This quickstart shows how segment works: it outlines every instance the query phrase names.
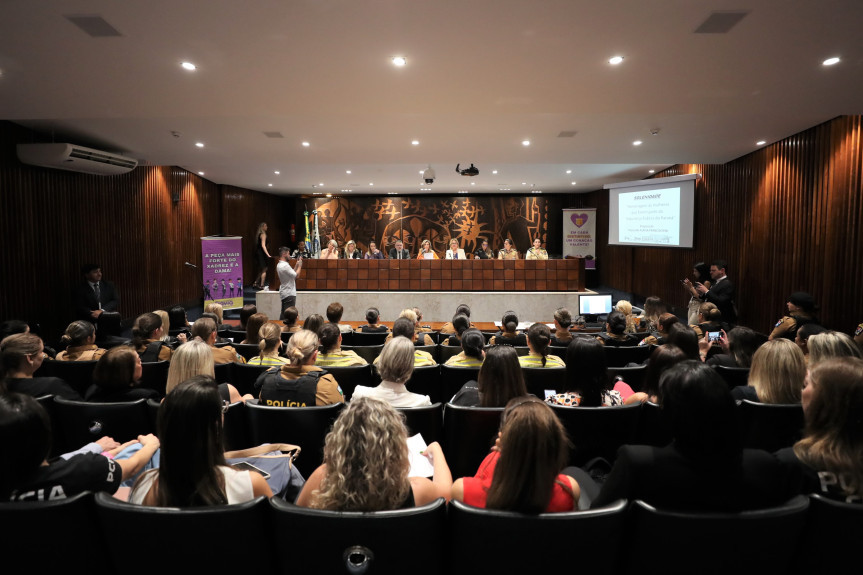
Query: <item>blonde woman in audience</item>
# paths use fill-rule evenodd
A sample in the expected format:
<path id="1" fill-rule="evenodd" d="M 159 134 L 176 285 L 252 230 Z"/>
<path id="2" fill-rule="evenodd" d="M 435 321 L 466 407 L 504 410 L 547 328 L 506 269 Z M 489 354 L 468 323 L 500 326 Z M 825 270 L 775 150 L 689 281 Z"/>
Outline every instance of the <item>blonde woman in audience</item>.
<path id="1" fill-rule="evenodd" d="M 163 333 L 161 340 L 174 347 L 187 341 L 187 337 L 186 333 L 180 333 L 175 337 L 169 336 L 169 330 L 165 328 L 170 325 L 170 319 L 168 311 L 159 309 L 152 312 L 162 319 Z"/>
<path id="2" fill-rule="evenodd" d="M 0 374 L 0 395 L 6 392 L 16 392 L 38 397 L 46 395 L 53 395 L 67 399 L 80 401 L 82 399 L 79 393 L 63 380 L 56 377 L 34 377 L 34 373 L 40 368 L 46 356 L 42 339 L 31 333 L 19 333 L 5 337 L 0 343 L 0 360 L 2 367 L 2 374 Z"/>
<path id="3" fill-rule="evenodd" d="M 61 342 L 66 346 L 65 351 L 61 351 L 56 355 L 55 360 L 60 361 L 92 361 L 97 360 L 105 354 L 106 350 L 98 347 L 95 343 L 96 334 L 94 325 L 88 321 L 77 320 L 71 323 L 67 328 L 64 334 L 61 338 Z"/>
<path id="4" fill-rule="evenodd" d="M 262 405 L 282 407 L 305 407 L 329 405 L 344 402 L 343 394 L 335 378 L 320 367 L 314 365 L 318 355 L 319 339 L 315 333 L 307 330 L 301 330 L 293 335 L 287 344 L 286 357 L 290 360 L 277 371 L 270 370 L 262 374 L 255 383 L 255 389 Z"/>
<path id="5" fill-rule="evenodd" d="M 400 311 L 399 319 L 404 318 L 412 322 L 417 339 L 421 338 L 422 343 L 419 345 L 436 345 L 433 339 L 420 327 L 415 308 L 408 308 Z M 389 341 L 393 337 L 393 333 L 389 333 L 385 341 Z"/>
<path id="6" fill-rule="evenodd" d="M 334 323 L 326 323 L 319 329 L 320 350 L 315 361 L 315 365 L 322 367 L 332 367 L 359 366 L 366 365 L 369 363 L 352 350 L 341 350 L 342 339 L 342 335 L 338 325 Z"/>
<path id="7" fill-rule="evenodd" d="M 214 361 L 211 347 L 199 339 L 194 339 L 179 347 L 175 353 L 167 374 L 166 394 L 170 393 L 182 382 L 195 376 L 205 375 L 215 379 Z M 228 383 L 221 383 L 218 387 L 223 400 L 227 400 L 231 403 L 252 399 L 252 395 L 241 396 L 236 388 Z"/>
<path id="8" fill-rule="evenodd" d="M 416 320 L 418 333 L 422 332 L 427 333 L 433 331 L 430 327 L 421 325 L 423 318 L 422 311 L 417 307 L 412 308 L 416 315 Z"/>
<path id="9" fill-rule="evenodd" d="M 624 333 L 635 333 L 637 330 L 635 324 L 635 318 L 633 314 L 632 304 L 626 300 L 619 300 L 614 308 L 623 314 L 626 320 L 626 325 Z"/>
<path id="10" fill-rule="evenodd" d="M 809 350 L 809 364 L 810 368 L 815 366 L 821 361 L 836 357 L 854 357 L 859 358 L 863 357 L 859 348 L 851 338 L 851 337 L 844 333 L 833 331 L 828 331 L 810 336 L 807 341 L 807 346 Z"/>
<path id="11" fill-rule="evenodd" d="M 405 384 L 410 378 L 414 369 L 414 344 L 405 337 L 395 337 L 384 345 L 377 364 L 377 368 L 382 380 L 377 387 L 357 386 L 352 396 L 352 401 L 362 397 L 370 397 L 385 401 L 394 407 L 414 407 L 432 405 L 429 396 L 412 393 L 406 389 Z"/>
<path id="12" fill-rule="evenodd" d="M 204 313 L 212 314 L 216 316 L 216 331 L 218 332 L 227 330 L 229 328 L 224 324 L 223 313 L 223 307 L 219 302 L 211 301 L 205 304 Z"/>
<path id="13" fill-rule="evenodd" d="M 403 337 L 408 339 L 416 346 L 418 334 L 415 330 L 414 324 L 409 318 L 400 317 L 394 322 L 391 335 L 387 340 L 388 341 L 394 337 Z M 414 367 L 420 367 L 437 365 L 432 355 L 428 352 L 414 347 Z M 373 365 L 377 366 L 380 361 L 380 355 L 374 359 Z"/>
<path id="14" fill-rule="evenodd" d="M 436 442 L 430 443 L 423 454 L 431 460 L 434 472 L 431 480 L 425 477 L 409 477 L 410 463 L 407 442 L 407 434 L 402 415 L 385 402 L 372 398 L 354 396 L 347 408 L 339 415 L 325 441 L 324 463 L 311 474 L 297 500 L 298 506 L 339 511 L 381 511 L 426 505 L 441 497 L 449 499 L 452 485 L 452 476 L 440 445 Z"/>
<path id="15" fill-rule="evenodd" d="M 281 330 L 276 324 L 267 322 L 258 330 L 259 340 L 258 345 L 260 349 L 260 355 L 252 358 L 246 362 L 250 365 L 279 366 L 287 363 L 288 359 L 279 356 L 279 352 L 282 346 L 281 335 Z"/>
<path id="16" fill-rule="evenodd" d="M 560 357 L 548 353 L 548 349 L 551 339 L 551 332 L 547 325 L 540 323 L 535 323 L 527 330 L 527 342 L 529 350 L 528 355 L 519 357 L 519 362 L 522 367 L 565 368 L 566 364 Z"/>
<path id="17" fill-rule="evenodd" d="M 642 314 L 640 316 L 640 322 L 639 331 L 657 331 L 660 315 L 666 312 L 666 307 L 660 297 L 653 296 L 646 298 Z"/>
<path id="18" fill-rule="evenodd" d="M 438 255 L 434 251 L 431 246 L 431 243 L 429 239 L 422 240 L 420 250 L 419 248 L 417 259 L 439 259 Z"/>
<path id="19" fill-rule="evenodd" d="M 246 328 L 246 338 L 240 343 L 245 344 L 258 344 L 260 340 L 259 332 L 262 326 L 269 322 L 268 315 L 261 313 L 256 313 L 251 315 L 247 321 Z"/>
<path id="20" fill-rule="evenodd" d="M 807 370 L 803 353 L 797 345 L 786 339 L 774 339 L 760 346 L 753 356 L 748 379 L 748 385 L 735 387 L 732 391 L 732 396 L 737 400 L 748 400 L 762 403 L 777 404 L 798 404 L 801 400 L 801 395 Z"/>

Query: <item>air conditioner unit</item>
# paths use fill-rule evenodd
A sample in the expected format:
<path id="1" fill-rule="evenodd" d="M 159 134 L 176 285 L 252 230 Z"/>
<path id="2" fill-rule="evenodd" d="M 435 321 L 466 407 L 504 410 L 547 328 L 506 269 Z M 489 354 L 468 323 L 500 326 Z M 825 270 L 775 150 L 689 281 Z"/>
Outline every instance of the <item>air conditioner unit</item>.
<path id="1" fill-rule="evenodd" d="M 19 160 L 25 164 L 97 175 L 117 175 L 126 173 L 137 167 L 137 160 L 111 153 L 66 143 L 38 143 L 34 144 L 17 144 L 17 153 Z"/>

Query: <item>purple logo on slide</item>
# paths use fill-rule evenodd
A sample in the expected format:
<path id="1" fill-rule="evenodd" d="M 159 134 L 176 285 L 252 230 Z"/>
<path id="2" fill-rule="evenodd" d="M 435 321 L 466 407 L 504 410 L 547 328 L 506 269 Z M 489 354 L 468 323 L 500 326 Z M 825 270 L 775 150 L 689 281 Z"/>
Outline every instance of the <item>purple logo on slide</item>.
<path id="1" fill-rule="evenodd" d="M 588 216 L 585 212 L 580 214 L 572 214 L 571 217 L 572 222 L 579 228 L 583 226 L 587 222 Z"/>

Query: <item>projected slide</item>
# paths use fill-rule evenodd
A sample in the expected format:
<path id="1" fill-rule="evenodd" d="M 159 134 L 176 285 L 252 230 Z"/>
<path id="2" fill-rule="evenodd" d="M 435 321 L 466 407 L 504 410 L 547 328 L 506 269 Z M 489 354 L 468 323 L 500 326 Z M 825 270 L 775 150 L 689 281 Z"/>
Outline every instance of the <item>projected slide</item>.
<path id="1" fill-rule="evenodd" d="M 677 246 L 680 241 L 680 187 L 662 189 L 621 193 L 619 197 L 620 202 L 618 215 L 619 219 L 620 242 L 628 243 Z"/>

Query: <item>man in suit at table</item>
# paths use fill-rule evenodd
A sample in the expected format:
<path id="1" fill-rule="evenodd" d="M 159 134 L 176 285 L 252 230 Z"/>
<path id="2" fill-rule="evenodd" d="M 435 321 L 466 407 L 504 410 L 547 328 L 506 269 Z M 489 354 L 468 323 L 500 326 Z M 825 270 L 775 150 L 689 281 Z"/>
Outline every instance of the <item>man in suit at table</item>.
<path id="1" fill-rule="evenodd" d="M 736 324 L 737 317 L 736 306 L 734 302 L 735 290 L 733 283 L 726 276 L 727 263 L 723 260 L 715 260 L 710 267 L 710 275 L 713 282 L 709 289 L 700 283 L 695 283 L 695 288 L 698 292 L 702 300 L 714 303 L 721 312 L 723 320 L 732 325 Z"/>
<path id="2" fill-rule="evenodd" d="M 119 298 L 113 284 L 102 279 L 102 271 L 99 264 L 86 264 L 80 269 L 84 279 L 73 290 L 73 301 L 75 308 L 75 314 L 78 319 L 89 321 L 97 326 L 97 330 L 101 329 L 100 339 L 107 335 L 120 335 L 120 325 L 118 309 L 119 305 Z"/>
<path id="3" fill-rule="evenodd" d="M 389 255 L 389 259 L 411 259 L 409 251 L 405 249 L 402 240 L 396 240 L 394 248 L 390 250 Z"/>

